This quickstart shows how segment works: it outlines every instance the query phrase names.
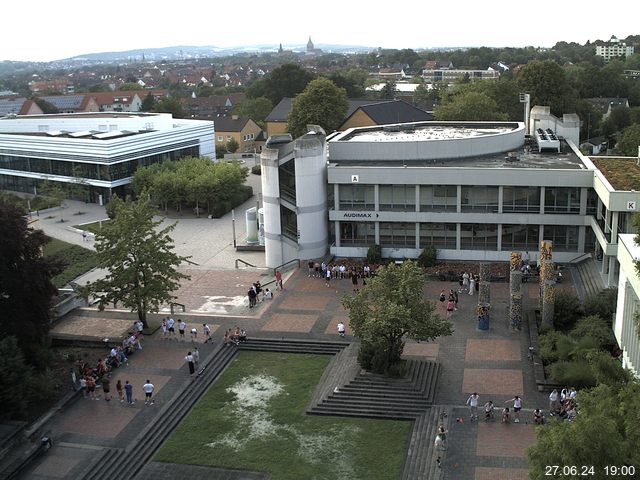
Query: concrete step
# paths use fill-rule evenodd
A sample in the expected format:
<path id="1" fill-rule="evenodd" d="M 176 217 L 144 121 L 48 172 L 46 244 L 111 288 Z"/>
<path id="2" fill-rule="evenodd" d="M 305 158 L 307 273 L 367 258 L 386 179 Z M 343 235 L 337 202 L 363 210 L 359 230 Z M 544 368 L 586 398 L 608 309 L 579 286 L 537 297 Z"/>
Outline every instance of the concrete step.
<path id="1" fill-rule="evenodd" d="M 408 420 L 413 420 L 417 415 L 415 410 L 405 410 L 397 409 L 391 410 L 387 408 L 364 407 L 352 408 L 348 408 L 338 405 L 331 405 L 323 404 L 311 408 L 309 413 L 319 415 L 344 416 L 351 417 L 382 418 Z"/>
<path id="2" fill-rule="evenodd" d="M 442 470 L 440 466 L 444 461 L 444 457 L 445 451 L 436 450 L 434 443 L 438 427 L 441 423 L 448 430 L 448 413 L 446 408 L 442 407 L 432 407 L 423 415 L 416 419 L 413 425 L 411 434 L 410 447 L 408 451 L 402 475 L 402 480 L 436 480 L 442 478 Z"/>
<path id="3" fill-rule="evenodd" d="M 339 393 L 344 394 L 349 394 L 354 396 L 363 397 L 379 398 L 398 399 L 426 400 L 426 398 L 422 392 L 410 391 L 403 391 L 396 389 L 368 388 L 364 388 L 360 386 L 349 385 L 345 385 L 338 390 Z"/>
<path id="4" fill-rule="evenodd" d="M 356 406 L 364 405 L 379 406 L 386 406 L 389 408 L 408 408 L 412 409 L 416 408 L 423 410 L 430 406 L 428 402 L 405 399 L 374 398 L 370 397 L 356 397 L 352 396 L 348 397 L 338 394 L 334 394 L 323 400 L 322 404 L 330 404 Z"/>

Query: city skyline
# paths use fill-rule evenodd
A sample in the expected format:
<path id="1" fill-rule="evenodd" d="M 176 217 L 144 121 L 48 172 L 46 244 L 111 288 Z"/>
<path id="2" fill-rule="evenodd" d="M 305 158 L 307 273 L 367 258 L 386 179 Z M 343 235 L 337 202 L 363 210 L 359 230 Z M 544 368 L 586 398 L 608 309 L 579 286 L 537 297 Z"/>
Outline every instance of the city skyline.
<path id="1" fill-rule="evenodd" d="M 88 10 L 85 2 L 70 0 L 61 8 L 58 4 L 37 0 L 34 5 L 34 15 L 28 18 L 28 23 L 17 21 L 6 22 L 4 26 L 4 40 L 0 45 L 0 60 L 27 61 L 52 61 L 86 54 L 177 46 L 210 46 L 224 48 L 269 44 L 304 45 L 310 36 L 316 44 L 350 45 L 370 47 L 420 49 L 446 47 L 551 47 L 559 41 L 583 43 L 598 40 L 607 40 L 613 35 L 622 38 L 639 33 L 633 15 L 615 15 L 615 24 L 587 19 L 584 12 L 598 12 L 597 4 L 591 0 L 580 3 L 580 16 L 573 2 L 554 3 L 551 8 L 535 8 L 527 10 L 506 0 L 494 0 L 482 3 L 463 0 L 454 12 L 447 4 L 427 4 L 410 0 L 397 9 L 387 9 L 386 6 L 353 4 L 329 0 L 310 8 L 292 0 L 283 0 L 270 11 L 254 0 L 243 3 L 241 13 L 225 7 L 225 16 L 216 18 L 217 11 L 208 4 L 197 0 L 183 10 L 155 8 L 114 0 L 98 10 Z M 6 18 L 20 19 L 25 13 L 13 2 L 5 8 Z M 455 17 L 456 12 L 470 12 L 463 17 Z"/>

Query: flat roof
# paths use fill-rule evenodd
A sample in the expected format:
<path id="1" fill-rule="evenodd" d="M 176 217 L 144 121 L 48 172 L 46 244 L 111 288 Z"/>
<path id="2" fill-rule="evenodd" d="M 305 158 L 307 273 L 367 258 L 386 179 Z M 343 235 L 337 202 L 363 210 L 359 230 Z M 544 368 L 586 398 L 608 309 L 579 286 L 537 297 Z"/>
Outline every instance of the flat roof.
<path id="1" fill-rule="evenodd" d="M 615 190 L 620 191 L 640 191 L 640 168 L 637 157 L 588 157 L 600 171 Z"/>
<path id="2" fill-rule="evenodd" d="M 38 115 L 27 115 L 16 117 L 0 117 L 0 120 L 9 121 L 16 121 L 16 118 L 28 120 L 33 119 L 44 119 L 51 120 L 68 118 L 75 119 L 80 117 L 87 118 L 124 118 L 149 117 L 158 116 L 160 113 L 148 112 L 78 112 L 76 113 L 44 114 Z"/>
<path id="3" fill-rule="evenodd" d="M 514 122 L 501 124 L 465 124 L 461 123 L 451 124 L 441 123 L 422 125 L 418 124 L 390 125 L 383 126 L 372 129 L 357 129 L 341 138 L 336 138 L 331 140 L 338 141 L 361 142 L 394 142 L 427 141 L 470 138 L 507 133 L 518 128 L 518 124 Z"/>

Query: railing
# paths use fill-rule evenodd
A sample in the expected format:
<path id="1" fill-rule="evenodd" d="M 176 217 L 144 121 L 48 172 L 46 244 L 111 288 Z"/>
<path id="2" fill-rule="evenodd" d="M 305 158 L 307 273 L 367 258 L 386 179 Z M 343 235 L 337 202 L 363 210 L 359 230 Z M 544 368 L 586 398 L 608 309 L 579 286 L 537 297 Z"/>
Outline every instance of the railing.
<path id="1" fill-rule="evenodd" d="M 177 306 L 181 307 L 183 313 L 186 312 L 186 308 L 184 304 L 181 304 L 176 302 L 172 302 L 169 304 L 170 308 L 170 313 L 173 314 L 174 314 L 174 307 Z"/>
<path id="2" fill-rule="evenodd" d="M 247 266 L 255 268 L 259 268 L 258 267 L 245 261 L 241 259 L 236 259 L 235 262 L 235 267 L 236 269 L 240 267 L 238 266 L 239 262 Z"/>
<path id="3" fill-rule="evenodd" d="M 274 274 L 275 276 L 276 271 L 281 270 L 285 270 L 287 266 L 291 265 L 295 263 L 296 263 L 298 268 L 300 268 L 300 259 L 293 259 L 283 264 L 278 266 L 273 269 Z"/>
<path id="4" fill-rule="evenodd" d="M 581 254 L 576 257 L 572 259 L 568 262 L 567 263 L 571 264 L 575 263 L 579 263 L 579 262 L 588 258 L 592 258 L 592 256 L 591 252 L 586 252 L 582 254 Z"/>

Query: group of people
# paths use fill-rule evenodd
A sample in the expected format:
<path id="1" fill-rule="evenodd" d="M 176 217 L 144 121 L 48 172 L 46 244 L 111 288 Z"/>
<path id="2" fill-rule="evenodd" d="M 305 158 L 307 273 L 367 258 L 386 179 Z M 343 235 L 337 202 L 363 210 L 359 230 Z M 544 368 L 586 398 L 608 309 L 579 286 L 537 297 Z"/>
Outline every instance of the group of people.
<path id="1" fill-rule="evenodd" d="M 480 279 L 478 275 L 470 273 L 471 272 L 464 272 L 460 273 L 458 281 L 459 286 L 458 293 L 468 292 L 469 295 L 474 295 L 479 289 L 479 283 Z"/>
<path id="2" fill-rule="evenodd" d="M 252 308 L 256 306 L 258 301 L 273 300 L 273 292 L 268 288 L 263 289 L 259 281 L 252 283 L 251 288 L 247 291 L 247 295 L 249 303 L 249 308 Z M 282 290 L 282 278 L 280 273 L 278 280 L 278 275 L 276 275 L 276 290 L 278 287 Z M 262 293 L 262 296 L 259 295 Z"/>
<path id="3" fill-rule="evenodd" d="M 362 265 L 352 264 L 348 264 L 344 262 L 336 263 L 329 263 L 310 260 L 308 263 L 308 277 L 324 278 L 326 287 L 330 286 L 331 279 L 351 279 L 354 291 L 357 291 L 359 282 L 366 286 L 366 279 L 375 275 L 375 266 L 371 266 L 367 264 Z"/>
<path id="4" fill-rule="evenodd" d="M 514 423 L 520 423 L 520 412 L 522 409 L 523 402 L 521 396 L 515 395 L 512 399 L 505 401 L 505 406 L 502 410 L 501 419 L 502 423 L 510 423 L 513 415 L 513 419 Z M 479 394 L 476 391 L 469 396 L 466 403 L 470 409 L 470 421 L 478 421 Z M 492 400 L 488 400 L 483 407 L 483 416 L 485 421 L 489 421 L 494 420 L 495 416 L 494 411 L 496 407 Z M 537 423 L 536 414 L 539 415 L 540 424 L 543 420 L 542 412 L 538 409 L 534 413 L 534 422 Z M 508 405 L 508 404 L 512 404 L 512 410 Z"/>
<path id="5" fill-rule="evenodd" d="M 245 329 L 240 329 L 237 325 L 234 329 L 230 329 L 226 330 L 223 336 L 223 346 L 239 345 L 239 344 L 247 341 L 247 333 Z"/>
<path id="6" fill-rule="evenodd" d="M 577 390 L 573 387 L 568 388 L 564 387 L 559 393 L 557 389 L 555 389 L 549 394 L 549 407 L 550 415 L 555 416 L 563 420 L 572 421 L 576 416 L 578 412 L 577 407 Z"/>
<path id="7" fill-rule="evenodd" d="M 162 334 L 162 340 L 168 340 L 172 339 L 184 341 L 186 337 L 185 336 L 185 331 L 187 326 L 183 319 L 178 319 L 177 325 L 178 327 L 179 337 L 177 336 L 175 331 L 176 323 L 175 319 L 171 316 L 165 318 L 163 317 L 161 326 Z M 194 338 L 195 339 L 192 331 L 190 334 L 193 342 Z M 197 330 L 195 336 L 197 338 Z"/>
<path id="8" fill-rule="evenodd" d="M 441 304 L 445 309 L 446 307 L 447 317 L 450 317 L 455 310 L 457 310 L 459 298 L 457 294 L 459 293 L 450 288 L 448 295 L 445 295 L 445 290 L 443 289 L 439 296 L 439 300 Z"/>

